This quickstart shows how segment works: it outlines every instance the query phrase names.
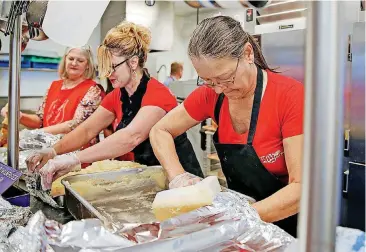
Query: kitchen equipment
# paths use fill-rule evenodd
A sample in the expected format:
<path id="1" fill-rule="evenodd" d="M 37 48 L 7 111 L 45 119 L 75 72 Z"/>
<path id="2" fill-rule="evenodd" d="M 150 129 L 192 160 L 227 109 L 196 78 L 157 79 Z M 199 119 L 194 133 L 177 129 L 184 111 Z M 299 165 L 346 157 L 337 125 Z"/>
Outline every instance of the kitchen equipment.
<path id="1" fill-rule="evenodd" d="M 30 205 L 30 194 L 24 190 L 21 189 L 16 187 L 12 186 L 5 192 L 2 195 L 3 198 L 13 205 L 23 207 L 29 207 Z"/>
<path id="2" fill-rule="evenodd" d="M 42 27 L 43 30 L 48 37 L 59 44 L 72 47 L 79 46 L 84 46 L 88 41 L 94 29 L 98 24 L 110 0 L 92 1 L 68 1 L 50 0 L 48 3 L 47 8 L 43 22 Z M 87 12 L 87 15 L 83 15 L 82 12 Z"/>
<path id="3" fill-rule="evenodd" d="M 159 172 L 163 169 L 160 165 L 140 168 L 124 169 L 117 171 L 72 176 L 64 178 L 61 183 L 65 186 L 65 206 L 75 219 L 98 218 L 103 221 L 114 224 L 123 223 L 149 223 L 155 221 L 155 217 L 152 211 L 152 203 L 155 197 L 156 193 L 162 190 L 163 185 L 154 179 L 154 174 L 160 176 Z M 75 184 L 82 182 L 89 183 L 88 192 L 86 193 L 80 192 L 79 187 Z M 116 190 L 102 189 L 101 185 L 106 185 L 115 183 L 119 183 L 122 178 L 122 182 L 115 187 Z M 123 181 L 124 177 L 139 180 L 131 184 L 127 184 Z M 239 194 L 246 199 L 253 204 L 255 200 L 247 196 Z M 229 191 L 236 194 L 238 193 L 222 187 L 223 191 Z M 148 176 L 143 175 L 144 171 Z M 148 175 L 151 170 L 151 176 Z M 93 182 L 93 186 L 89 185 Z M 168 188 L 166 183 L 165 188 Z"/>
<path id="4" fill-rule="evenodd" d="M 77 219 L 93 218 L 97 217 L 103 221 L 114 222 L 120 221 L 125 222 L 131 222 L 132 218 L 138 223 L 142 223 L 154 221 L 155 217 L 151 210 L 151 205 L 158 190 L 157 186 L 154 180 L 148 177 L 144 178 L 136 183 L 132 180 L 138 180 L 138 175 L 148 170 L 159 172 L 162 168 L 159 166 L 152 166 L 154 167 L 141 168 L 123 169 L 119 171 L 70 176 L 63 179 L 62 183 L 65 187 L 65 206 L 73 217 Z M 87 184 L 93 183 L 93 187 L 85 187 L 85 190 L 91 193 L 81 192 L 80 182 Z M 122 180 L 129 177 L 129 175 L 133 184 L 126 183 Z M 118 188 L 110 189 L 109 184 L 118 183 Z M 77 189 L 74 188 L 76 185 Z"/>
<path id="5" fill-rule="evenodd" d="M 29 3 L 28 8 L 26 14 L 26 19 L 28 23 L 29 33 L 29 38 L 33 40 L 40 41 L 48 39 L 48 38 L 44 32 L 43 33 L 42 27 L 43 21 L 46 13 L 48 1 L 44 1 L 34 0 Z"/>
<path id="6" fill-rule="evenodd" d="M 22 15 L 23 12 L 27 9 L 29 2 L 30 1 L 25 1 L 19 0 L 21 1 L 12 1 L 12 3 L 10 9 L 6 26 L 4 34 L 7 35 L 13 33 L 16 17 Z"/>

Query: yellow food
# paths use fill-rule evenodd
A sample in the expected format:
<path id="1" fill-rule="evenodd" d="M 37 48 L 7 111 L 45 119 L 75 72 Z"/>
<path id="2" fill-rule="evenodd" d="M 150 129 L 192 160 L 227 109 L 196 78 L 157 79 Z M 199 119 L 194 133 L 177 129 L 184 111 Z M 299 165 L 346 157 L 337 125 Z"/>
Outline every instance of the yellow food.
<path id="1" fill-rule="evenodd" d="M 51 195 L 53 196 L 57 196 L 64 195 L 65 193 L 65 189 L 61 182 L 62 179 L 69 176 L 76 175 L 84 174 L 97 173 L 109 171 L 116 171 L 121 169 L 142 167 L 145 165 L 141 165 L 137 163 L 128 161 L 108 160 L 102 160 L 104 161 L 99 161 L 95 162 L 91 165 L 86 168 L 81 170 L 77 172 L 71 172 L 59 178 L 53 182 L 51 191 Z"/>

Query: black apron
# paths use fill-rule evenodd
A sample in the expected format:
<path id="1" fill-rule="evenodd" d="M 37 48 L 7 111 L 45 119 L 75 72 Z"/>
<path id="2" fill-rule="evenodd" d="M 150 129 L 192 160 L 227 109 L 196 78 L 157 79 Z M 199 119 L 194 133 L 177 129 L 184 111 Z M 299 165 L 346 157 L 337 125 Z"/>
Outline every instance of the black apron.
<path id="1" fill-rule="evenodd" d="M 261 69 L 257 67 L 257 80 L 253 103 L 249 133 L 248 134 L 247 144 L 220 144 L 218 134 L 219 130 L 217 129 L 213 137 L 214 142 L 221 164 L 223 172 L 226 177 L 229 188 L 236 191 L 252 197 L 257 201 L 263 200 L 278 191 L 286 185 L 264 167 L 256 153 L 255 149 L 253 147 L 253 141 L 257 124 L 258 116 L 259 112 L 263 87 L 263 74 Z M 274 223 L 292 235 L 296 237 L 297 227 L 297 215 L 295 215 Z M 221 106 L 224 98 L 224 94 L 220 94 L 215 107 L 215 117 L 218 127 L 220 126 L 219 117 Z"/>
<path id="2" fill-rule="evenodd" d="M 137 89 L 133 95 L 129 96 L 125 88 L 121 88 L 121 95 L 122 109 L 123 115 L 121 120 L 116 129 L 119 130 L 124 128 L 128 126 L 137 114 L 141 107 L 142 100 L 146 92 L 148 83 L 150 79 L 149 75 L 145 71 L 139 85 Z M 174 141 L 178 157 L 180 162 L 185 170 L 186 171 L 193 174 L 197 176 L 204 177 L 200 166 L 192 146 L 185 132 L 183 134 L 175 138 Z M 159 160 L 155 157 L 149 138 L 148 138 L 133 149 L 134 157 L 136 162 L 149 166 L 160 165 Z"/>

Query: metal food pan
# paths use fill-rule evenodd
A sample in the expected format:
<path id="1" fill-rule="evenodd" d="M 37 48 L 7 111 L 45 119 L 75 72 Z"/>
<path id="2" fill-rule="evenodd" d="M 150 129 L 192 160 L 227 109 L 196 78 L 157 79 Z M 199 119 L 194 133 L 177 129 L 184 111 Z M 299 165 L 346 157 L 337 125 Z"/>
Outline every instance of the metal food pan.
<path id="1" fill-rule="evenodd" d="M 116 171 L 104 172 L 70 176 L 62 179 L 61 183 L 65 186 L 65 205 L 72 216 L 76 219 L 97 218 L 103 221 L 107 219 L 110 221 L 115 221 L 108 211 L 102 212 L 100 210 L 101 201 L 106 201 L 106 204 L 114 203 L 116 208 L 131 205 L 135 202 L 139 201 L 133 198 L 121 200 L 111 200 L 115 197 L 123 196 L 124 192 L 123 184 L 115 194 L 105 191 L 97 189 L 96 198 L 91 200 L 86 197 L 84 197 L 73 188 L 72 187 L 73 183 L 91 180 L 110 182 L 118 181 L 118 179 L 124 176 L 140 173 L 148 169 L 157 169 L 162 170 L 162 166 L 152 166 L 150 167 L 133 168 L 123 169 Z M 149 196 L 152 204 L 152 201 L 155 196 L 154 191 L 151 195 L 150 187 L 154 187 L 153 183 L 147 181 L 132 189 L 138 193 L 141 191 L 140 196 L 143 196 L 146 191 L 150 192 Z M 142 211 L 150 211 L 150 209 L 141 207 Z M 151 214 L 143 212 L 139 214 L 149 214 L 149 217 L 152 218 Z M 131 188 L 126 188 L 126 196 Z M 96 205 L 99 205 L 99 210 L 97 209 Z M 136 211 L 136 207 L 132 210 Z M 132 211 L 130 216 L 133 216 Z M 92 203 L 99 201 L 99 203 Z"/>
<path id="2" fill-rule="evenodd" d="M 85 181 L 93 179 L 102 181 L 106 183 L 115 181 L 124 176 L 140 173 L 148 169 L 157 169 L 162 170 L 162 166 L 153 166 L 151 167 L 133 168 L 123 169 L 119 171 L 115 171 L 90 174 L 76 175 L 64 178 L 61 182 L 65 187 L 65 205 L 72 216 L 76 219 L 97 218 L 103 221 L 112 222 L 115 224 L 121 223 L 148 223 L 156 221 L 155 217 L 152 213 L 151 206 L 157 192 L 155 191 L 156 185 L 147 180 L 133 187 L 126 187 L 122 184 L 113 195 L 108 191 L 98 190 L 94 197 L 94 192 L 85 198 L 72 187 L 72 183 Z M 256 201 L 248 196 L 243 195 L 251 204 Z M 222 191 L 230 191 L 234 193 L 239 194 L 227 188 L 222 187 Z"/>

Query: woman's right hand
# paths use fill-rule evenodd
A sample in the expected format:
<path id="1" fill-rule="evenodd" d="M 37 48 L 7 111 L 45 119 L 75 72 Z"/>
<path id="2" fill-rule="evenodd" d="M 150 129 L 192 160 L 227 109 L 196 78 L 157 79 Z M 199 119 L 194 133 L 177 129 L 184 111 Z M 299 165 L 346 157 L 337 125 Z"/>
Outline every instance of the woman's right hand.
<path id="1" fill-rule="evenodd" d="M 26 160 L 27 167 L 30 172 L 32 173 L 35 171 L 37 171 L 43 167 L 48 161 L 49 160 L 54 158 L 57 154 L 53 147 L 49 148 L 47 148 L 35 151 L 28 156 Z"/>
<path id="2" fill-rule="evenodd" d="M 1 110 L 1 116 L 5 117 L 4 118 L 8 116 L 8 104 L 6 104 Z"/>
<path id="3" fill-rule="evenodd" d="M 1 116 L 5 117 L 4 118 L 8 117 L 8 102 L 1 110 Z M 19 113 L 19 121 L 23 115 L 23 114 L 20 110 Z"/>
<path id="4" fill-rule="evenodd" d="M 202 180 L 203 179 L 187 172 L 185 172 L 183 173 L 178 175 L 173 178 L 169 184 L 169 189 L 184 187 L 196 184 Z"/>

